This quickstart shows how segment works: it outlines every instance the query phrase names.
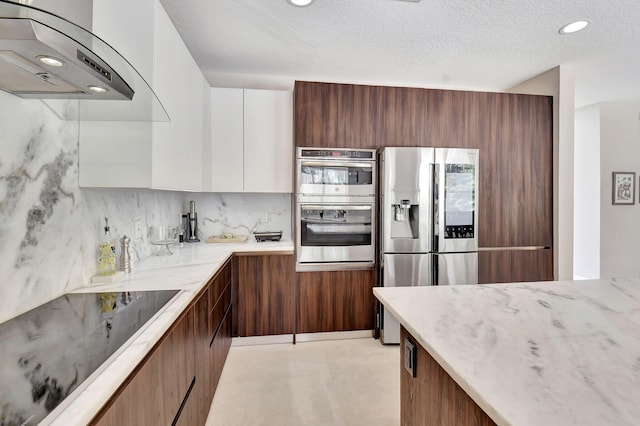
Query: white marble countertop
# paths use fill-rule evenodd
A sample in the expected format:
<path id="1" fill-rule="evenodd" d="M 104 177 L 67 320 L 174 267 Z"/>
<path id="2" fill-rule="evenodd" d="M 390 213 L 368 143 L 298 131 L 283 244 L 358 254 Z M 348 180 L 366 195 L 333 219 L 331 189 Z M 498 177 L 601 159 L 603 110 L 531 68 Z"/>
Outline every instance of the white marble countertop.
<path id="1" fill-rule="evenodd" d="M 250 253 L 293 253 L 293 241 L 256 243 L 255 242 L 210 244 L 202 243 L 172 246 L 173 256 L 151 256 L 141 260 L 125 278 L 118 282 L 101 284 L 90 284 L 74 292 L 142 291 L 147 290 L 182 290 L 158 312 L 97 370 L 87 379 L 53 411 L 47 416 L 41 424 L 50 425 L 86 424 L 98 411 L 155 344 L 189 305 L 207 282 L 233 254 Z"/>
<path id="2" fill-rule="evenodd" d="M 504 425 L 640 425 L 640 278 L 464 286 L 376 288 L 373 293 L 448 373 L 497 424 Z"/>

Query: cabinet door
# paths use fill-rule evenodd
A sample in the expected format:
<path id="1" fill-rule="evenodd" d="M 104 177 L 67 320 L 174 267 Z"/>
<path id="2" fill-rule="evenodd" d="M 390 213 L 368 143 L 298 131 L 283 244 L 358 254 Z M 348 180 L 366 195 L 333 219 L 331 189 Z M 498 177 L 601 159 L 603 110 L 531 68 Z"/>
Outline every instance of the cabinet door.
<path id="1" fill-rule="evenodd" d="M 431 356 L 404 327 L 400 329 L 400 348 L 402 356 L 400 364 L 401 424 L 405 426 L 455 426 L 459 425 L 492 426 L 496 424 Z M 405 367 L 405 362 L 407 350 L 414 355 L 413 361 L 415 369 L 415 375 L 411 374 Z M 408 347 L 407 343 L 414 345 L 415 351 Z"/>
<path id="2" fill-rule="evenodd" d="M 202 82 L 204 77 L 162 6 L 158 4 L 156 8 L 155 20 L 154 89 L 166 108 L 171 122 L 153 122 L 152 184 L 154 188 L 177 190 L 202 190 L 202 170 L 203 132 L 202 125 L 203 119 Z"/>
<path id="3" fill-rule="evenodd" d="M 375 271 L 371 270 L 357 271 L 301 272 L 296 274 L 297 278 L 297 316 L 296 333 L 326 332 L 373 329 L 375 304 L 372 289 L 375 285 Z"/>
<path id="4" fill-rule="evenodd" d="M 512 282 L 541 281 L 549 281 L 553 280 L 553 249 L 544 249 L 542 250 L 520 251 L 514 251 L 512 257 Z"/>
<path id="5" fill-rule="evenodd" d="M 237 312 L 237 330 L 239 336 L 261 336 L 293 333 L 293 255 L 266 255 L 264 256 L 240 256 L 236 257 L 238 275 L 237 276 L 238 300 L 234 307 Z"/>
<path id="6" fill-rule="evenodd" d="M 210 392 L 211 372 L 211 367 L 208 354 L 211 335 L 209 320 L 209 297 L 210 289 L 208 286 L 195 303 L 195 321 L 194 325 L 195 333 L 195 358 L 196 380 L 189 399 L 192 401 L 191 406 L 195 406 L 194 412 L 189 412 L 198 419 L 192 424 L 204 424 L 206 420 L 212 399 L 214 395 Z"/>
<path id="7" fill-rule="evenodd" d="M 244 136 L 243 123 L 243 89 L 212 88 L 210 93 L 211 97 L 210 107 L 211 111 L 211 178 L 211 192 L 242 192 L 244 188 L 244 168 L 243 161 L 244 153 L 243 140 Z"/>
<path id="8" fill-rule="evenodd" d="M 536 250 L 511 250 L 483 251 L 479 253 L 479 284 L 494 283 L 526 282 L 533 281 L 553 281 L 553 249 L 538 249 Z"/>
<path id="9" fill-rule="evenodd" d="M 203 185 L 203 153 L 204 149 L 203 112 L 203 87 L 205 79 L 169 18 L 158 0 L 141 0 L 134 3 L 121 0 L 96 0 L 93 4 L 93 31 L 109 42 L 132 63 L 154 90 L 170 118 L 169 122 L 110 121 L 100 122 L 80 121 L 79 126 L 79 183 L 81 187 L 147 188 L 179 190 L 201 190 L 209 185 Z M 132 104 L 124 103 L 121 108 L 126 110 Z"/>
<path id="10" fill-rule="evenodd" d="M 291 193 L 293 186 L 292 180 L 293 172 L 293 104 L 291 92 L 283 91 L 259 90 L 252 90 L 244 89 L 244 192 L 264 192 Z"/>
<path id="11" fill-rule="evenodd" d="M 188 393 L 195 376 L 194 341 L 194 309 L 190 308 L 165 336 L 153 352 L 114 399 L 110 406 L 99 413 L 90 424 L 109 425 L 164 425 L 172 423 Z"/>
<path id="12" fill-rule="evenodd" d="M 296 146 L 326 148 L 339 147 L 338 128 L 338 93 L 339 85 L 331 83 L 301 82 L 297 80 L 294 87 L 295 105 L 295 140 Z M 351 129 L 352 132 L 359 133 L 362 129 Z M 342 147 L 352 147 L 349 145 L 342 145 Z"/>
<path id="13" fill-rule="evenodd" d="M 209 353 L 210 358 L 212 397 L 217 387 L 231 345 L 232 339 L 231 333 L 232 319 L 231 310 L 227 310 L 225 315 L 211 344 Z M 210 403 L 207 407 L 207 410 L 210 406 Z"/>
<path id="14" fill-rule="evenodd" d="M 511 269 L 512 257 L 512 251 L 506 250 L 501 251 L 483 251 L 478 253 L 478 284 L 504 283 L 512 282 L 512 273 Z"/>

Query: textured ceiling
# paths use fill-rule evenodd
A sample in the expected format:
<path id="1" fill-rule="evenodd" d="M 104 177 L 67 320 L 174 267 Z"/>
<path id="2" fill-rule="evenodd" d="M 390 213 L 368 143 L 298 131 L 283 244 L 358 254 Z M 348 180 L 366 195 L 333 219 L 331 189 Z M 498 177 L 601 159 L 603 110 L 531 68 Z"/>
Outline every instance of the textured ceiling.
<path id="1" fill-rule="evenodd" d="M 160 0 L 164 6 L 206 77 L 213 86 L 261 87 L 292 86 L 292 80 L 302 80 L 483 90 L 504 90 L 558 65 L 574 65 L 576 74 L 576 107 L 609 100 L 640 98 L 640 0 L 555 0 L 551 1 L 493 0 L 423 0 L 417 3 L 394 0 L 317 0 L 306 8 L 293 7 L 284 0 Z M 586 30 L 570 35 L 559 35 L 558 28 L 577 19 L 591 20 Z"/>

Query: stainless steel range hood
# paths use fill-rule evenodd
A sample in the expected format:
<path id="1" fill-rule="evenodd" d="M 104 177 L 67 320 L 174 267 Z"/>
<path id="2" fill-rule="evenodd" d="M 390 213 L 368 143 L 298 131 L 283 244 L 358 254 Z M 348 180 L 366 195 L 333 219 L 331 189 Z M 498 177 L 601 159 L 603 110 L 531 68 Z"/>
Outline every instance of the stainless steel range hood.
<path id="1" fill-rule="evenodd" d="M 103 40 L 81 27 L 54 14 L 31 6 L 0 0 L 0 89 L 19 97 L 41 99 L 64 119 L 131 121 L 169 121 L 166 111 L 148 84 L 129 62 Z M 76 109 L 69 100 L 80 100 Z"/>

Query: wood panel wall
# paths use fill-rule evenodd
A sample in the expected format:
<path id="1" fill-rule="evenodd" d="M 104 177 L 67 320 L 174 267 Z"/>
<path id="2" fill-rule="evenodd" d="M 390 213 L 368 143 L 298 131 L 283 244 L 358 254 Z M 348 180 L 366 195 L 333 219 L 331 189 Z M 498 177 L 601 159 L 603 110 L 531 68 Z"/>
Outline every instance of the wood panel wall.
<path id="1" fill-rule="evenodd" d="M 546 96 L 484 92 L 477 92 L 306 82 L 295 83 L 294 104 L 295 146 L 361 148 L 377 149 L 387 146 L 421 146 L 475 148 L 480 149 L 479 190 L 479 247 L 553 246 L 553 130 L 552 97 Z M 535 257 L 522 255 L 510 260 L 522 263 L 516 277 L 526 280 L 529 276 L 533 280 L 541 276 L 552 279 L 546 272 L 552 270 L 553 254 L 548 251 Z M 490 275 L 482 269 L 491 268 L 496 256 L 482 255 L 480 262 L 480 275 Z"/>

